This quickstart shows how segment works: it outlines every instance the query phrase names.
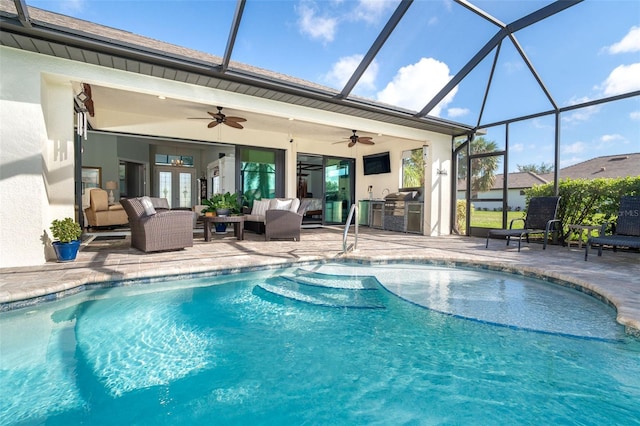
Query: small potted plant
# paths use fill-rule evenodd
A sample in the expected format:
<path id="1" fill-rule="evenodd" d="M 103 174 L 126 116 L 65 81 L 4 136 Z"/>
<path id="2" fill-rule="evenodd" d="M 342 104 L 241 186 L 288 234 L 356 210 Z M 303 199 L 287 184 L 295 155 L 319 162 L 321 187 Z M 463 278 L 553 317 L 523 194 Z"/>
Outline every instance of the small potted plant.
<path id="1" fill-rule="evenodd" d="M 216 216 L 227 216 L 231 214 L 238 214 L 240 211 L 240 205 L 238 201 L 238 194 L 234 192 L 234 193 L 227 192 L 225 193 L 214 194 L 210 199 L 202 200 L 203 205 L 207 206 L 201 211 L 206 215 L 211 215 L 214 211 Z M 226 232 L 227 223 L 216 223 L 216 232 L 221 233 Z"/>
<path id="2" fill-rule="evenodd" d="M 80 244 L 80 238 L 82 234 L 82 228 L 72 218 L 68 217 L 61 220 L 57 219 L 53 220 L 50 228 L 52 235 L 55 240 L 52 244 L 59 262 L 66 262 L 75 260 Z"/>

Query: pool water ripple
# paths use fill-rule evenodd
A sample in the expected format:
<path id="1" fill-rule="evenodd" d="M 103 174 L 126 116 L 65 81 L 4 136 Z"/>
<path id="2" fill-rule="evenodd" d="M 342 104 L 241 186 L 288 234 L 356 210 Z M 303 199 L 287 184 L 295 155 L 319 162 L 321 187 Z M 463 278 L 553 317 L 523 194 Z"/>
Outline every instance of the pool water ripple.
<path id="1" fill-rule="evenodd" d="M 211 277 L 182 282 L 161 289 L 153 286 L 110 289 L 78 296 L 32 309 L 1 314 L 0 389 L 0 424 L 45 423 L 51 425 L 95 424 L 188 425 L 231 424 L 634 424 L 640 416 L 640 341 L 625 337 L 609 308 L 567 288 L 549 298 L 546 294 L 555 285 L 497 274 L 464 270 L 446 271 L 416 264 L 361 267 L 338 264 L 304 266 L 316 274 L 349 276 L 350 285 L 364 277 L 375 276 L 380 288 L 374 292 L 386 309 L 360 309 L 315 305 L 288 298 L 269 299 L 255 293 L 255 287 L 278 275 L 297 276 L 298 270 L 239 275 L 218 286 Z M 554 310 L 539 310 L 558 298 L 562 309 L 588 311 L 596 326 L 579 319 L 592 335 L 614 337 L 608 340 L 570 338 L 560 333 L 534 333 L 523 327 L 499 327 L 478 319 L 480 313 L 493 310 L 492 304 L 520 321 L 519 308 L 554 316 Z M 455 272 L 474 285 L 456 284 Z M 463 315 L 453 315 L 452 307 L 466 309 Z M 508 307 L 509 294 L 518 304 Z M 502 288 L 501 298 L 490 294 Z M 438 313 L 434 307 L 450 309 Z"/>

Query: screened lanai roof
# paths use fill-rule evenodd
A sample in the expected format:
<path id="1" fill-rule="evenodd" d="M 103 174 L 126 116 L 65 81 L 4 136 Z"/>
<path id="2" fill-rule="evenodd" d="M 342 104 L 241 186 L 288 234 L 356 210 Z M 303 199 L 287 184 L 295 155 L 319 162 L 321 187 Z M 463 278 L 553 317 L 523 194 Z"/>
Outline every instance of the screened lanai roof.
<path id="1" fill-rule="evenodd" d="M 587 0 L 583 1 L 379 1 L 172 1 L 99 1 L 3 0 L 2 44 L 80 60 L 231 90 L 245 91 L 255 96 L 272 96 L 279 100 L 451 134 L 461 134 L 470 129 L 546 112 L 561 111 L 569 136 L 564 143 L 568 163 L 599 155 L 640 151 L 640 2 Z M 624 98 L 613 107 L 602 108 L 597 101 Z M 43 40 L 54 41 L 77 49 L 44 45 Z M 576 104 L 589 106 L 574 111 Z M 549 127 L 544 119 L 539 127 Z"/>

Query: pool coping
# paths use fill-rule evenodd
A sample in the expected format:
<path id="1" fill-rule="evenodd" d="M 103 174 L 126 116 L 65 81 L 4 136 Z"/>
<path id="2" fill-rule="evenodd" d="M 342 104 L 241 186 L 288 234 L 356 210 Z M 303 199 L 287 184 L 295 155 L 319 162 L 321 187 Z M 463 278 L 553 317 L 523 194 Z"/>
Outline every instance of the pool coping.
<path id="1" fill-rule="evenodd" d="M 370 257 L 351 254 L 346 256 L 309 258 L 292 261 L 282 259 L 266 264 L 246 266 L 195 269 L 189 272 L 168 273 L 159 269 L 158 274 L 148 274 L 144 276 L 128 276 L 124 274 L 104 280 L 95 280 L 93 276 L 85 275 L 52 287 L 43 288 L 39 291 L 33 291 L 22 299 L 0 302 L 0 312 L 6 312 L 35 306 L 40 304 L 58 300 L 87 291 L 144 284 L 151 284 L 176 279 L 189 279 L 229 275 L 237 273 L 254 272 L 316 264 L 339 263 L 354 263 L 364 265 L 378 265 L 403 263 L 450 267 L 460 267 L 499 272 L 536 279 L 576 290 L 596 299 L 613 308 L 616 312 L 616 321 L 623 326 L 626 334 L 640 339 L 640 322 L 627 315 L 617 297 L 585 280 L 569 274 L 546 270 L 540 267 L 522 265 L 514 266 L 495 261 L 455 260 L 444 258 L 418 256 L 402 257 L 404 256 Z"/>

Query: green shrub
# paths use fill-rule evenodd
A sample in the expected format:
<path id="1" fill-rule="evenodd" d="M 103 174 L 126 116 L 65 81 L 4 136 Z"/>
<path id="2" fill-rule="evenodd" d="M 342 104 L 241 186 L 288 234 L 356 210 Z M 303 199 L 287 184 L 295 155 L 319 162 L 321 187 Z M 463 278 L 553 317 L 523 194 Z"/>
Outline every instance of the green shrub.
<path id="1" fill-rule="evenodd" d="M 82 233 L 82 229 L 70 216 L 61 220 L 57 219 L 53 220 L 50 229 L 52 233 L 53 238 L 58 241 L 65 243 L 77 240 L 81 237 Z"/>
<path id="2" fill-rule="evenodd" d="M 559 181 L 558 195 L 561 196 L 558 217 L 562 222 L 563 227 L 562 240 L 564 241 L 568 236 L 568 224 L 599 225 L 605 221 L 615 221 L 618 211 L 620 198 L 624 195 L 640 195 L 640 176 L 639 177 L 584 179 L 563 179 Z M 537 185 L 524 191 L 528 203 L 530 197 L 539 196 L 555 196 L 553 183 L 542 185 Z"/>

